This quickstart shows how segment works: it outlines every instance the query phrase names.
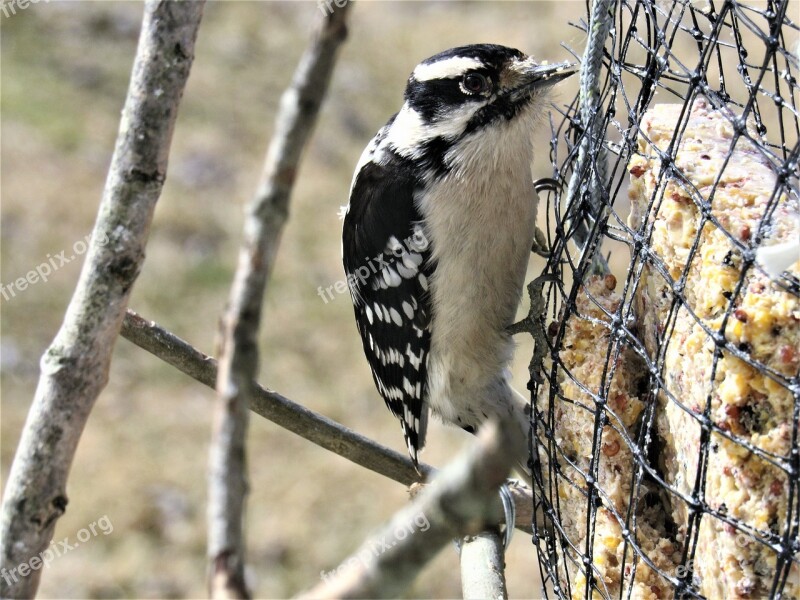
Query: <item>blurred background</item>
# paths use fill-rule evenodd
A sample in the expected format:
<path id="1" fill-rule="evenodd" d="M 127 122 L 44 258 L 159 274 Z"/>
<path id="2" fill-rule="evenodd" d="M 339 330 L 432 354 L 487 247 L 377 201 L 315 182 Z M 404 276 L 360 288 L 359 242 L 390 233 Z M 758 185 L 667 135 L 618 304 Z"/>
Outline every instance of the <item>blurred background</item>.
<path id="1" fill-rule="evenodd" d="M 584 2 L 361 2 L 351 12 L 349 35 L 296 184 L 290 217 L 266 299 L 261 344 L 261 383 L 405 454 L 401 431 L 374 388 L 346 294 L 324 303 L 317 292 L 341 279 L 339 206 L 346 203 L 353 167 L 370 137 L 401 105 L 406 78 L 418 61 L 451 46 L 487 41 L 517 47 L 542 60 L 569 60 L 563 41 L 581 52 L 584 35 L 567 24 L 585 14 Z M 38 377 L 38 359 L 56 333 L 83 262 L 79 243 L 91 230 L 114 143 L 142 15 L 139 2 L 47 2 L 1 15 L 2 217 L 0 280 L 5 286 L 63 251 L 70 260 L 44 281 L 1 298 L 2 476 L 7 474 Z M 144 268 L 129 305 L 211 355 L 236 260 L 244 205 L 255 190 L 278 102 L 321 12 L 314 2 L 208 2 L 193 67 L 175 131 L 167 181 L 155 215 Z M 105 517 L 97 535 L 54 561 L 43 573 L 40 598 L 196 597 L 205 595 L 205 481 L 213 392 L 121 339 L 115 350 L 109 384 L 100 397 L 81 441 L 68 485 L 69 507 L 57 526 L 54 538 L 75 540 L 78 532 Z M 408 501 L 404 487 L 356 466 L 253 415 L 249 441 L 250 495 L 248 503 L 249 575 L 257 597 L 287 597 L 319 582 L 320 573 L 334 568 L 374 529 Z M 421 574 L 407 597 L 460 597 L 457 552 L 449 546 Z M 510 596 L 520 598 L 539 597 L 538 563 L 529 538 L 518 533 L 507 557 Z M 434 423 L 423 460 L 440 467 L 469 442 L 469 435 Z M 550 176 L 547 117 L 543 114 L 535 176 Z M 514 369 L 517 388 L 524 391 L 531 345 L 521 336 Z M 570 100 L 578 81 L 567 81 L 556 91 L 554 102 Z M 529 279 L 543 267 L 542 259 L 532 258 Z"/>

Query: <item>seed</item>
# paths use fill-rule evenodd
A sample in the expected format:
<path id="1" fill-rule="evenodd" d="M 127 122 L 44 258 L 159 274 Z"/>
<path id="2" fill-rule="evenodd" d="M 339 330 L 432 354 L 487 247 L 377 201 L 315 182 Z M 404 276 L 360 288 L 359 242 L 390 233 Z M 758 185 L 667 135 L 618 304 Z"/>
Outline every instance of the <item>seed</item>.
<path id="1" fill-rule="evenodd" d="M 603 452 L 607 457 L 612 457 L 619 453 L 620 447 L 619 441 L 614 440 L 610 443 L 605 443 L 603 446 Z"/>
<path id="2" fill-rule="evenodd" d="M 751 235 L 751 230 L 749 226 L 747 225 L 743 225 L 740 230 L 740 236 L 743 241 L 747 241 L 750 239 Z"/>
<path id="3" fill-rule="evenodd" d="M 781 361 L 785 364 L 790 364 L 796 361 L 797 357 L 797 352 L 795 348 L 789 345 L 785 345 L 780 347 L 779 352 L 779 356 Z"/>

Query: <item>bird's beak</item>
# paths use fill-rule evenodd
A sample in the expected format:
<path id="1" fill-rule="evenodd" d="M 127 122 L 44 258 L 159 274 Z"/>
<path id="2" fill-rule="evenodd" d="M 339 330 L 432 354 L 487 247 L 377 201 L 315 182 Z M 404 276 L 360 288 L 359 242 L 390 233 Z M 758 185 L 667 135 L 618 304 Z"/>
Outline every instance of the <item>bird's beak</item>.
<path id="1" fill-rule="evenodd" d="M 501 86 L 516 98 L 529 95 L 536 91 L 540 91 L 553 85 L 574 74 L 578 71 L 577 65 L 573 63 L 537 64 L 530 57 L 525 59 L 511 62 L 504 70 L 501 80 Z"/>

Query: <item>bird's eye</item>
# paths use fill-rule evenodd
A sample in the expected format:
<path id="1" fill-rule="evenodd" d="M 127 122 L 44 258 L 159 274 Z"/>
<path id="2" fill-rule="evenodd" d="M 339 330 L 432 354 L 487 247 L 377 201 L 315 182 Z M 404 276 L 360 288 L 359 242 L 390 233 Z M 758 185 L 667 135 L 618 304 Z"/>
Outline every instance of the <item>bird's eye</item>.
<path id="1" fill-rule="evenodd" d="M 480 93 L 486 91 L 489 87 L 489 82 L 486 77 L 479 73 L 467 73 L 462 80 L 462 85 L 465 92 L 472 93 Z"/>

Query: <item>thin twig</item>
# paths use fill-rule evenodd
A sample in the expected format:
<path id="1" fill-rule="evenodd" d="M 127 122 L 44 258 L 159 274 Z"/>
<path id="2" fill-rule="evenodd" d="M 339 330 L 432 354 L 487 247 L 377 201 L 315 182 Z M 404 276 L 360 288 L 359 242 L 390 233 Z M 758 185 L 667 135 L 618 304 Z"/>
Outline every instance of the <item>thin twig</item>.
<path id="1" fill-rule="evenodd" d="M 209 533 L 209 589 L 212 598 L 250 597 L 244 579 L 245 547 L 243 528 L 245 500 L 247 492 L 246 463 L 246 437 L 252 386 L 258 371 L 258 337 L 264 293 L 273 268 L 283 228 L 288 215 L 290 197 L 302 152 L 310 136 L 329 83 L 339 48 L 346 36 L 345 20 L 349 3 L 342 8 L 334 7 L 320 22 L 312 41 L 301 59 L 290 86 L 283 94 L 259 187 L 247 211 L 238 263 L 223 324 L 219 369 L 216 386 L 218 396 L 210 454 L 208 487 L 209 499 L 208 521 Z"/>
<path id="2" fill-rule="evenodd" d="M 477 534 L 490 526 L 496 526 L 502 517 L 498 499 L 498 486 L 504 482 L 514 460 L 508 449 L 514 446 L 510 434 L 514 426 L 490 421 L 481 428 L 476 442 L 437 475 L 433 482 L 413 502 L 402 509 L 385 525 L 363 543 L 359 549 L 331 574 L 324 576 L 324 581 L 305 594 L 303 598 L 397 598 L 433 557 L 455 537 Z"/>
<path id="3" fill-rule="evenodd" d="M 326 417 L 290 400 L 276 392 L 254 384 L 250 409 L 257 414 L 319 446 L 347 459 L 354 463 L 407 486 L 420 483 L 420 479 L 430 478 L 436 470 L 423 462 L 419 464 L 418 474 L 407 455 L 396 452 Z M 129 310 L 124 320 L 121 335 L 126 339 L 206 386 L 213 388 L 217 377 L 217 360 L 203 353 L 169 331 Z M 509 485 L 516 509 L 518 529 L 531 534 L 532 501 L 531 489 L 519 483 Z M 498 498 L 498 511 L 501 504 Z"/>
<path id="4" fill-rule="evenodd" d="M 420 480 L 421 476 L 416 472 L 412 463 L 406 456 L 383 446 L 332 420 L 288 399 L 276 392 L 264 388 L 254 383 L 250 407 L 253 412 L 302 437 L 355 463 L 406 485 L 410 485 Z M 123 337 L 206 386 L 213 388 L 217 377 L 217 360 L 201 352 L 183 340 L 152 322 L 144 319 L 132 311 L 128 311 L 121 333 Z M 418 467 L 423 477 L 433 473 L 435 469 L 423 463 Z"/>
<path id="5" fill-rule="evenodd" d="M 360 466 L 411 488 L 412 497 L 425 488 L 420 483 L 420 479 L 429 479 L 436 471 L 432 466 L 420 462 L 418 473 L 407 456 L 384 446 L 328 418 L 255 383 L 250 404 L 251 411 L 285 429 Z M 121 336 L 202 384 L 212 388 L 217 379 L 217 360 L 201 352 L 193 346 L 154 322 L 144 319 L 130 309 L 122 324 Z M 531 534 L 531 521 L 533 514 L 533 501 L 531 497 L 531 489 L 520 482 L 510 482 L 508 487 L 514 500 L 517 517 L 517 529 Z"/>
<path id="6" fill-rule="evenodd" d="M 474 536 L 468 536 L 461 542 L 460 558 L 462 589 L 463 600 L 505 599 L 508 597 L 504 571 L 505 566 L 503 543 L 500 536 L 497 532 L 487 531 Z"/>
<path id="7" fill-rule="evenodd" d="M 42 570 L 38 569 L 23 577 L 21 566 L 31 567 L 50 544 L 55 525 L 67 506 L 66 484 L 76 447 L 95 400 L 106 384 L 111 357 L 132 288 L 142 266 L 154 208 L 166 176 L 167 160 L 177 111 L 193 59 L 195 42 L 204 2 L 148 1 L 145 5 L 141 33 L 113 156 L 88 252 L 79 279 L 59 332 L 41 359 L 41 376 L 8 479 L 0 516 L 1 559 L 0 597 L 34 597 Z"/>

